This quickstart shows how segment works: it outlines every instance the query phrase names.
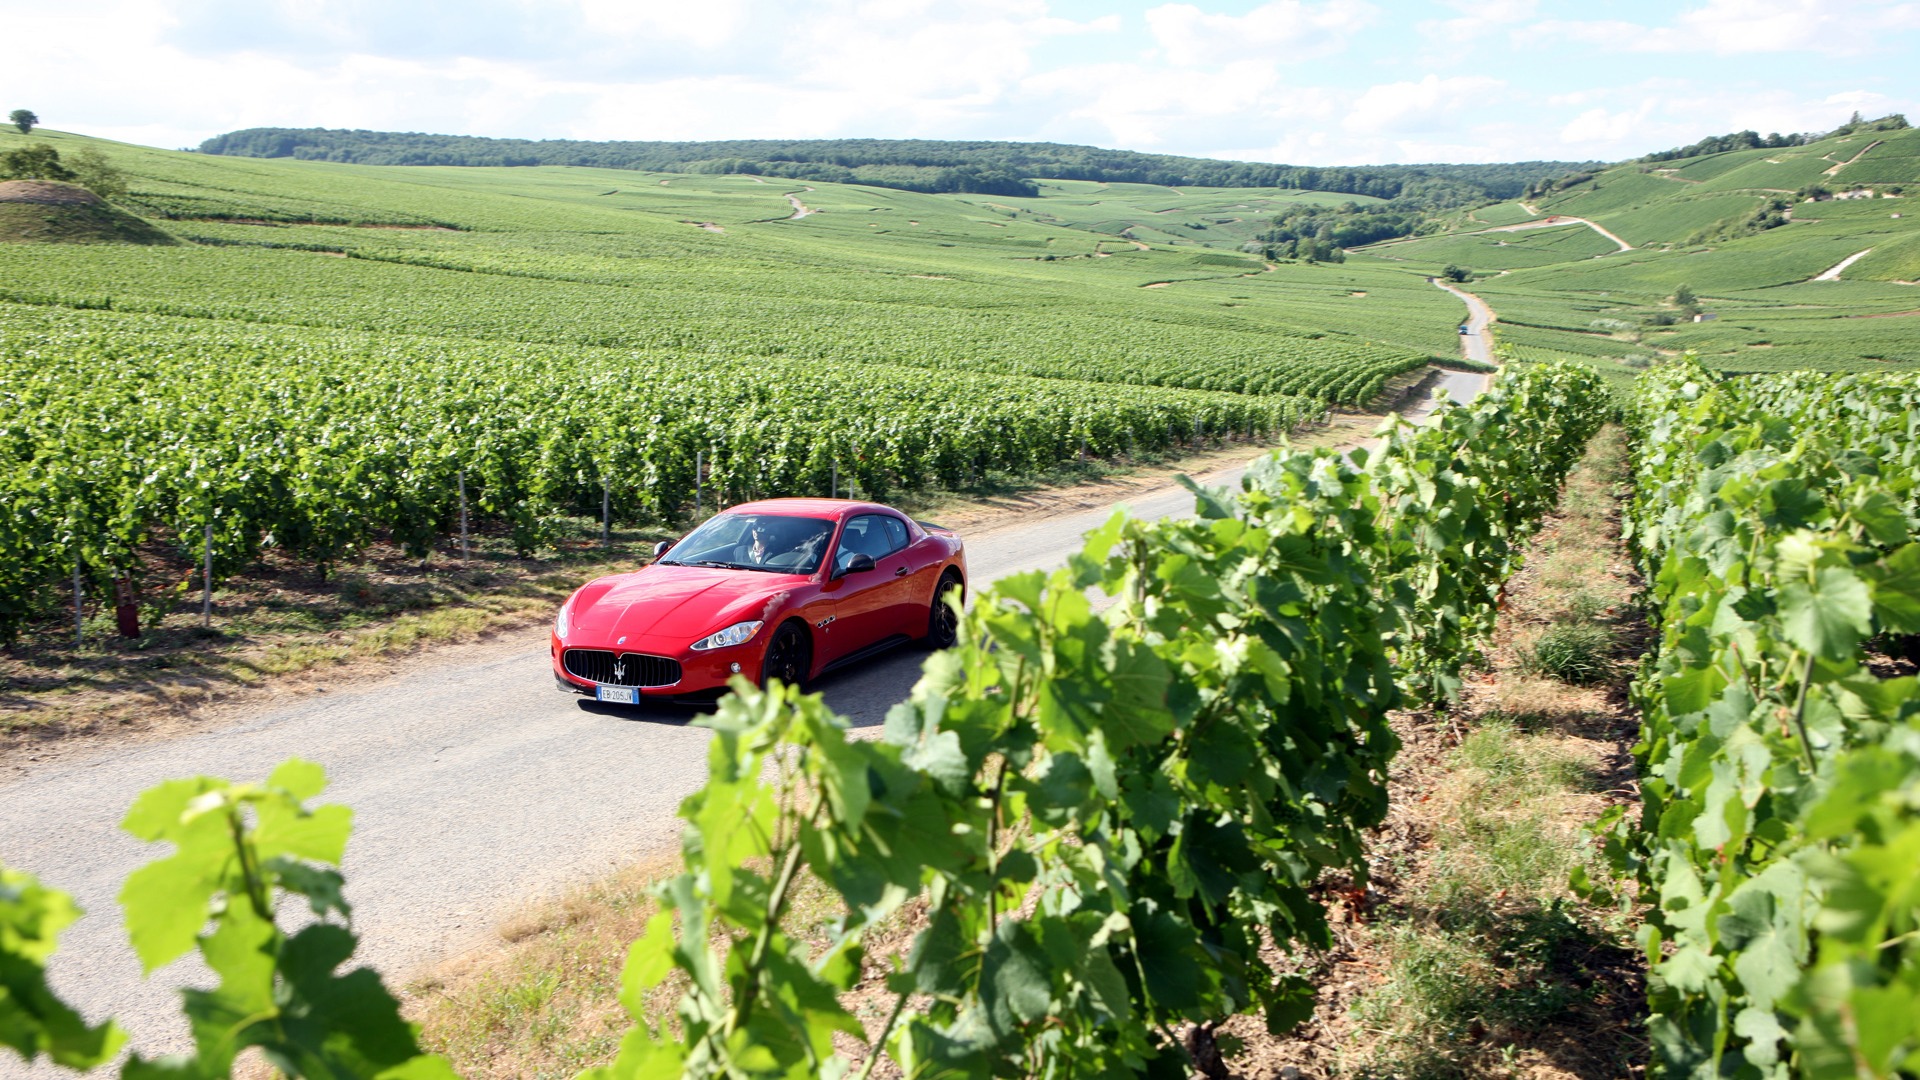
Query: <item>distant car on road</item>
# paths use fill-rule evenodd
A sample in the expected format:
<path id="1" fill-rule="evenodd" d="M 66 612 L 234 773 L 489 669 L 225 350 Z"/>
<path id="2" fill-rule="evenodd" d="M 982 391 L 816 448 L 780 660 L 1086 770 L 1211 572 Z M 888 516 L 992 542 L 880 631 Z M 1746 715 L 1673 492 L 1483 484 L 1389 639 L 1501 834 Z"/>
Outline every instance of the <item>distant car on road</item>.
<path id="1" fill-rule="evenodd" d="M 781 499 L 742 504 L 718 514 L 675 543 L 659 545 L 654 563 L 633 572 L 599 578 L 581 587 L 560 607 L 551 636 L 552 668 L 559 689 L 622 705 L 663 699 L 691 703 L 716 700 L 736 674 L 764 685 L 771 678 L 802 685 L 812 678 L 917 638 L 939 649 L 953 644 L 958 620 L 946 597 L 963 595 L 966 571 L 963 543 L 953 532 L 876 503 L 825 499 Z"/>
<path id="2" fill-rule="evenodd" d="M 1465 335 L 1469 333 L 1469 325 L 1463 324 L 1458 327 L 1458 334 Z"/>

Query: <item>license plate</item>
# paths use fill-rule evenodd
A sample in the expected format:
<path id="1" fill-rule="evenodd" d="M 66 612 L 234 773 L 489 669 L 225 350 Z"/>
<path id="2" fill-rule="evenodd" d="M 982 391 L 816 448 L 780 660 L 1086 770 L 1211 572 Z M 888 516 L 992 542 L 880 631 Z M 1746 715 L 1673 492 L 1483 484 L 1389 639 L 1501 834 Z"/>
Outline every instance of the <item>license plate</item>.
<path id="1" fill-rule="evenodd" d="M 597 688 L 597 700 L 608 703 L 615 703 L 632 705 L 638 703 L 638 692 L 636 688 L 599 684 Z"/>

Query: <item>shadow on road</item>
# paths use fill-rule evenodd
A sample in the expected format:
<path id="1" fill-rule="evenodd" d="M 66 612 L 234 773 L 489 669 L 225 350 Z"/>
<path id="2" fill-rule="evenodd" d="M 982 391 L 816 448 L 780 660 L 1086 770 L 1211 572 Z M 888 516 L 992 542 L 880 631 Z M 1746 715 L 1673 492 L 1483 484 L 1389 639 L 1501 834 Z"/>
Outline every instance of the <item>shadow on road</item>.
<path id="1" fill-rule="evenodd" d="M 609 719 L 681 727 L 686 726 L 699 717 L 713 712 L 711 706 L 700 707 L 683 705 L 649 703 L 636 706 L 609 704 L 586 698 L 580 698 L 575 702 L 579 710 L 585 713 Z"/>

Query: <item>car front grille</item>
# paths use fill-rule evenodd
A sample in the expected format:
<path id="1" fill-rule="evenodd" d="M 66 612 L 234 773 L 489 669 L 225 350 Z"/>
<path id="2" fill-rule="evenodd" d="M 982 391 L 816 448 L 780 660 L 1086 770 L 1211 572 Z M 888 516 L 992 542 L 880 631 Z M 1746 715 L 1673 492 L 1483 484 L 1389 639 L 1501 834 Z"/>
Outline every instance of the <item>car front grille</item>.
<path id="1" fill-rule="evenodd" d="M 682 679 L 682 669 L 678 661 L 668 658 L 634 653 L 616 654 L 608 650 L 570 649 L 563 654 L 563 663 L 566 671 L 579 678 L 602 684 L 641 687 L 667 686 L 677 683 Z"/>

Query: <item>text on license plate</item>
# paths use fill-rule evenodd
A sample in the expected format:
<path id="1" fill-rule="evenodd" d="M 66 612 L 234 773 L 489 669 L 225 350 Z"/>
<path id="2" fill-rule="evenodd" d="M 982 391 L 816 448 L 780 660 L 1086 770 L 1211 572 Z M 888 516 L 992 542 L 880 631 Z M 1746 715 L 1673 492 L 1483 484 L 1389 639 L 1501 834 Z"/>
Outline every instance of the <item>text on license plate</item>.
<path id="1" fill-rule="evenodd" d="M 599 684 L 597 688 L 597 700 L 608 703 L 633 704 L 638 704 L 638 690 L 631 687 L 614 686 Z"/>

